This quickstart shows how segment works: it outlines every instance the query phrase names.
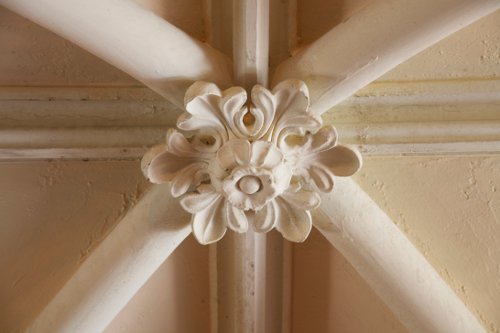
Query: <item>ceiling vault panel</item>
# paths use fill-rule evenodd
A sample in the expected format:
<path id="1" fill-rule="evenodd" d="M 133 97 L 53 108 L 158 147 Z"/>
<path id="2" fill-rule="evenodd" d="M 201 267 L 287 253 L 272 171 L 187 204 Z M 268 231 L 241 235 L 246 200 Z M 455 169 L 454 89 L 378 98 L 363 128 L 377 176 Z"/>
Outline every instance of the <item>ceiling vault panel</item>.
<path id="1" fill-rule="evenodd" d="M 311 109 L 318 115 L 323 114 L 327 124 L 335 123 L 343 142 L 356 146 L 365 156 L 469 154 L 500 153 L 499 81 L 495 79 L 451 81 L 437 86 L 435 82 L 370 83 L 412 56 L 465 26 L 499 9 L 500 3 L 495 0 L 426 0 L 372 1 L 361 6 L 320 38 L 297 50 L 298 4 L 293 0 L 277 5 L 275 0 L 233 0 L 229 11 L 212 1 L 201 1 L 206 39 L 223 52 L 191 36 L 147 9 L 148 1 L 140 5 L 131 0 L 40 0 L 0 0 L 0 4 L 73 42 L 140 81 L 158 95 L 141 86 L 103 87 L 0 87 L 0 161 L 63 159 L 127 160 L 140 158 L 149 147 L 163 139 L 166 128 L 172 127 L 184 104 L 184 93 L 194 81 L 203 80 L 216 83 L 223 89 L 239 84 L 248 90 L 255 84 L 278 83 L 288 78 L 304 80 L 311 91 Z M 420 253 L 369 196 L 351 180 L 338 180 L 336 192 L 325 197 L 321 207 L 314 215 L 314 225 L 340 251 L 410 332 L 486 332 L 477 319 Z M 161 264 L 190 233 L 189 218 L 168 193 L 168 186 L 153 186 L 91 254 L 31 325 L 29 332 L 102 332 L 108 326 Z M 210 250 L 211 333 L 239 332 L 291 333 L 291 245 L 275 234 L 263 235 L 250 231 L 242 235 L 231 233 Z M 276 22 L 269 22 L 269 13 L 278 9 L 288 9 Z M 228 24 L 216 20 L 227 15 L 233 16 Z M 287 51 L 294 54 L 279 65 Z M 233 63 L 228 58 L 231 48 Z"/>

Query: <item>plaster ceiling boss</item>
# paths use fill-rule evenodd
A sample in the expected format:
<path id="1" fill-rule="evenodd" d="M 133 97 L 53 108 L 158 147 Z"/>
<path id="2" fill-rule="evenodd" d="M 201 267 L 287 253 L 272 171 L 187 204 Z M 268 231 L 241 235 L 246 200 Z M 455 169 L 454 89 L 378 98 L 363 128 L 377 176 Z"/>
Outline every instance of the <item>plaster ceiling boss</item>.
<path id="1" fill-rule="evenodd" d="M 192 215 L 192 232 L 201 244 L 209 244 L 222 239 L 228 227 L 238 233 L 246 232 L 250 223 L 255 231 L 265 233 L 275 227 L 288 241 L 303 242 L 309 234 L 312 226 L 310 210 L 317 208 L 321 201 L 318 191 L 331 192 L 334 186 L 334 176 L 351 176 L 363 165 L 359 151 L 338 144 L 336 129 L 332 126 L 323 126 L 321 117 L 309 111 L 309 93 L 306 84 L 299 80 L 290 79 L 280 83 L 271 91 L 259 85 L 253 86 L 249 99 L 243 87 L 233 87 L 222 91 L 213 83 L 197 81 L 187 91 L 185 97 L 185 112 L 178 118 L 177 128 L 168 131 L 165 144 L 154 147 L 146 153 L 142 161 L 142 169 L 147 178 L 154 183 L 171 182 L 171 192 L 174 197 L 180 197 L 181 206 Z"/>

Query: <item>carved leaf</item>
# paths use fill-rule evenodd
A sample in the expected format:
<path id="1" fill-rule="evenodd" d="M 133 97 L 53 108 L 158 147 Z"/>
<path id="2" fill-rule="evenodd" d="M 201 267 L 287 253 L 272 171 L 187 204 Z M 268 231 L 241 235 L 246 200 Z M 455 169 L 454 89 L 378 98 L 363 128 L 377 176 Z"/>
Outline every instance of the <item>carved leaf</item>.
<path id="1" fill-rule="evenodd" d="M 155 156 L 148 162 L 146 160 L 150 158 L 145 159 L 143 163 L 144 173 L 149 180 L 153 183 L 162 183 L 170 181 L 176 176 L 176 174 L 194 162 L 196 162 L 195 160 L 187 158 L 182 158 L 172 154 L 165 150 Z"/>
<path id="2" fill-rule="evenodd" d="M 191 188 L 197 187 L 201 182 L 208 174 L 208 164 L 205 162 L 197 162 L 189 165 L 182 169 L 176 173 L 172 180 L 171 187 L 171 193 L 173 197 L 178 197 L 184 194 Z"/>
<path id="3" fill-rule="evenodd" d="M 228 135 L 220 108 L 221 100 L 223 94 L 215 84 L 201 81 L 197 81 L 187 89 L 184 101 L 186 112 L 181 115 L 177 122 L 177 128 L 187 131 L 199 131 L 214 136 L 219 141 L 227 141 Z"/>
<path id="4" fill-rule="evenodd" d="M 210 159 L 214 157 L 216 152 L 219 148 L 217 145 L 203 144 L 199 142 L 199 138 L 195 142 L 195 143 L 188 141 L 184 135 L 176 130 L 170 129 L 167 133 L 167 141 L 166 146 L 168 151 L 173 154 L 182 157 L 197 159 Z"/>
<path id="5" fill-rule="evenodd" d="M 285 149 L 288 147 L 282 145 L 288 135 L 303 135 L 308 131 L 315 131 L 321 127 L 322 121 L 320 117 L 315 115 L 308 110 L 309 104 L 309 93 L 306 84 L 299 80 L 290 79 L 282 82 L 273 89 L 273 93 L 276 105 L 275 119 L 272 130 L 272 141 L 276 143 L 280 149 Z"/>
<path id="6" fill-rule="evenodd" d="M 274 96 L 276 110 L 275 115 L 276 120 L 279 121 L 284 114 L 289 114 L 294 115 L 307 113 L 309 105 L 309 92 L 304 82 L 296 79 L 290 79 L 281 82 L 274 87 L 271 94 Z"/>
<path id="7" fill-rule="evenodd" d="M 276 107 L 273 94 L 268 90 L 262 86 L 256 84 L 252 89 L 251 94 L 251 98 L 252 102 L 255 107 L 251 107 L 250 111 L 256 120 L 252 133 L 253 133 L 253 138 L 258 139 L 262 138 L 269 130 L 273 122 L 275 117 Z"/>
<path id="8" fill-rule="evenodd" d="M 301 160 L 307 160 L 313 158 L 311 156 L 332 148 L 337 144 L 337 132 L 333 126 L 326 126 L 319 129 L 315 134 L 309 133 L 302 136 L 296 136 L 287 138 L 281 141 L 281 145 L 280 148 L 285 150 L 288 157 L 298 158 Z"/>
<path id="9" fill-rule="evenodd" d="M 242 87 L 235 87 L 227 90 L 229 96 L 226 97 L 221 105 L 227 125 L 235 136 L 242 139 L 247 139 L 254 136 L 256 129 L 262 121 L 261 117 L 248 109 L 245 105 L 247 101 L 247 93 Z M 248 112 L 252 114 L 253 124 L 246 124 L 245 118 Z"/>
<path id="10" fill-rule="evenodd" d="M 166 147 L 164 144 L 160 144 L 153 147 L 148 150 L 143 157 L 141 161 L 141 169 L 144 176 L 149 180 L 148 170 L 152 160 L 162 153 L 166 152 Z"/>
<path id="11" fill-rule="evenodd" d="M 362 158 L 359 152 L 346 146 L 341 145 L 337 145 L 331 149 L 324 151 L 317 155 L 316 160 L 318 162 L 330 169 L 336 176 L 350 176 L 357 172 L 362 166 Z"/>
<path id="12" fill-rule="evenodd" d="M 356 150 L 343 146 L 337 144 L 337 134 L 335 129 L 331 126 L 325 126 L 316 133 L 306 135 L 303 141 L 294 145 L 289 145 L 289 156 L 294 156 L 296 165 L 295 174 L 301 176 L 307 181 L 313 181 L 317 188 L 324 192 L 329 192 L 333 190 L 334 180 L 334 175 L 339 176 L 349 176 L 358 171 L 361 166 L 361 156 Z"/>

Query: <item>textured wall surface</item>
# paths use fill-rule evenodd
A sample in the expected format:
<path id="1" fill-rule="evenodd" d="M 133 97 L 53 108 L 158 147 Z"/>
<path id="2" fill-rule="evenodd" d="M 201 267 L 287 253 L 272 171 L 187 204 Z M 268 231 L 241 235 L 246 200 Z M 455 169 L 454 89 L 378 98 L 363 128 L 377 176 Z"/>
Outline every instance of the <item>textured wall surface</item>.
<path id="1" fill-rule="evenodd" d="M 463 156 L 461 157 L 423 157 L 379 158 L 367 159 L 364 170 L 356 177 L 360 184 L 376 201 L 434 266 L 442 276 L 491 332 L 500 332 L 500 231 L 500 156 Z"/>
<path id="2" fill-rule="evenodd" d="M 35 162 L 31 163 L 0 163 L 0 268 L 0 332 L 17 332 L 27 327 L 34 318 L 98 244 L 115 225 L 130 206 L 134 204 L 148 186 L 138 170 L 139 166 L 138 162 Z"/>
<path id="3" fill-rule="evenodd" d="M 134 297 L 107 328 L 104 333 L 130 333 L 139 332 L 158 333 L 171 332 L 194 333 L 209 333 L 210 321 L 208 265 L 208 247 L 197 243 L 191 235 L 164 263 Z"/>
<path id="4" fill-rule="evenodd" d="M 292 333 L 323 332 L 356 333 L 378 332 L 391 333 L 407 333 L 406 329 L 398 321 L 387 307 L 347 261 L 343 257 L 319 232 L 314 229 L 306 243 L 294 245 L 293 252 L 293 261 L 294 267 L 293 276 Z"/>

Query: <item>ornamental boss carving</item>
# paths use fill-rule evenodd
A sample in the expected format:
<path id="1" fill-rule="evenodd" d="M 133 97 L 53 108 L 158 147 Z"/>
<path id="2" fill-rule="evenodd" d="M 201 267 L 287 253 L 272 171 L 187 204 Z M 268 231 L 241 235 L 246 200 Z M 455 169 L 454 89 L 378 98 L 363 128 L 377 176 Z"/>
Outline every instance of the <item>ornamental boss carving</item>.
<path id="1" fill-rule="evenodd" d="M 317 191 L 329 192 L 333 190 L 334 176 L 350 176 L 361 167 L 361 156 L 356 150 L 337 144 L 337 133 L 333 126 L 322 126 L 322 119 L 309 111 L 309 92 L 304 82 L 297 80 L 288 80 L 280 83 L 271 91 L 259 85 L 252 87 L 250 100 L 242 87 L 233 87 L 222 91 L 213 83 L 197 81 L 187 91 L 185 97 L 185 112 L 177 119 L 178 130 L 172 129 L 167 132 L 166 144 L 159 145 L 147 152 L 142 161 L 142 169 L 147 178 L 154 183 L 171 182 L 171 192 L 174 197 L 180 197 L 181 206 L 192 215 L 192 227 L 194 235 L 200 243 L 207 244 L 215 242 L 222 238 L 228 228 L 240 233 L 247 231 L 250 224 L 256 232 L 266 232 L 275 227 L 287 240 L 298 242 L 306 240 L 312 226 L 310 211 L 320 205 L 320 197 Z"/>

